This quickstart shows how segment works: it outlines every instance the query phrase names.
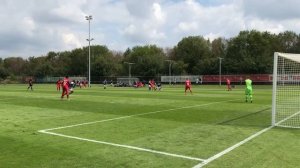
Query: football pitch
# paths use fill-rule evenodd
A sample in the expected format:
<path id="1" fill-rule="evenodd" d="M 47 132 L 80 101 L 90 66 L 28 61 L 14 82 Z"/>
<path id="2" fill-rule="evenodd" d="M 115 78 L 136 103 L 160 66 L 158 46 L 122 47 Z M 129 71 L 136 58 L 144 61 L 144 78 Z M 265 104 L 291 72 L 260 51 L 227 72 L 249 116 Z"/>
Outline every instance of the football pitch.
<path id="1" fill-rule="evenodd" d="M 86 167 L 105 168 L 180 168 L 205 167 L 214 168 L 235 167 L 239 168 L 254 167 L 264 168 L 299 167 L 300 154 L 300 129 L 271 128 L 271 108 L 272 86 L 254 86 L 254 103 L 245 103 L 244 86 L 237 86 L 231 91 L 227 91 L 225 86 L 200 85 L 192 87 L 193 95 L 184 95 L 184 86 L 164 86 L 161 91 L 150 91 L 146 88 L 125 88 L 109 87 L 104 90 L 102 85 L 94 85 L 90 88 L 79 89 L 75 87 L 75 92 L 70 97 L 70 101 L 60 99 L 60 92 L 56 91 L 56 85 L 37 84 L 33 86 L 34 91 L 27 91 L 27 85 L 0 85 L 0 167 L 11 168 L 21 167 L 40 168 Z"/>

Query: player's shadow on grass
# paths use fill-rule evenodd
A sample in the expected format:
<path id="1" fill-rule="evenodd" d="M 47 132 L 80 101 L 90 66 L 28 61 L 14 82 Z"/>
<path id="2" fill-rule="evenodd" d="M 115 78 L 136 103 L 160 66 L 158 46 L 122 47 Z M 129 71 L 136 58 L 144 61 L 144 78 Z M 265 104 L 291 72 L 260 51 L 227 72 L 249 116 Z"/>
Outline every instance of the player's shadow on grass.
<path id="1" fill-rule="evenodd" d="M 244 126 L 261 127 L 265 127 L 270 126 L 271 122 L 270 117 L 271 119 L 270 109 L 272 108 L 268 107 L 261 110 L 250 113 L 233 118 L 223 121 L 217 123 L 217 125 L 229 125 Z"/>

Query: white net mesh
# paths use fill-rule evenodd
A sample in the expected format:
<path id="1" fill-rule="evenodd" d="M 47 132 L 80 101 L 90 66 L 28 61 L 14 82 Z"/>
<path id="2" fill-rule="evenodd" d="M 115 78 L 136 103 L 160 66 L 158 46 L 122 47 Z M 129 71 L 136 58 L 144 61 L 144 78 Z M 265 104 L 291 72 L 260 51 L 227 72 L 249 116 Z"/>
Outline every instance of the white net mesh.
<path id="1" fill-rule="evenodd" d="M 295 54 L 277 53 L 274 57 L 278 56 L 276 61 L 273 63 L 275 64 L 277 61 L 277 74 L 273 74 L 276 81 L 272 83 L 275 85 L 275 96 L 275 105 L 273 100 L 273 106 L 275 106 L 273 116 L 274 122 L 276 126 L 296 128 L 300 128 L 300 54 Z M 274 65 L 274 69 L 276 66 Z"/>

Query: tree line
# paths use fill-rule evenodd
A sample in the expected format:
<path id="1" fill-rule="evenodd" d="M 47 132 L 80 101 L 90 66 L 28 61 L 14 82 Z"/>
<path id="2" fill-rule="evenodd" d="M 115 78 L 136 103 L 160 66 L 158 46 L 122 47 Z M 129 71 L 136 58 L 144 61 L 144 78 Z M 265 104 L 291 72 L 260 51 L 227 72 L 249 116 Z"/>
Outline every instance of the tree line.
<path id="1" fill-rule="evenodd" d="M 91 46 L 91 75 L 93 81 L 93 77 L 105 76 L 109 77 L 118 76 L 128 76 L 129 63 L 135 63 L 130 66 L 132 76 L 150 78 L 165 75 L 169 75 L 169 69 L 173 75 L 211 75 L 219 73 L 219 62 L 222 57 L 222 74 L 268 74 L 272 73 L 273 59 L 274 52 L 300 53 L 300 35 L 291 31 L 287 31 L 277 34 L 273 34 L 267 31 L 263 32 L 255 30 L 250 31 L 242 31 L 236 36 L 229 39 L 222 38 L 218 38 L 211 41 L 206 39 L 202 36 L 191 36 L 183 38 L 177 45 L 172 48 L 164 48 L 154 45 L 136 46 L 132 48 L 128 48 L 125 52 L 120 52 L 109 50 L 105 45 L 95 45 Z M 77 48 L 71 51 L 55 52 L 51 51 L 45 55 L 36 57 L 34 56 L 25 59 L 21 57 L 9 57 L 4 59 L 0 58 L 0 79 L 4 79 L 15 76 L 31 76 L 35 77 L 58 76 L 88 76 L 88 46 L 81 48 Z"/>

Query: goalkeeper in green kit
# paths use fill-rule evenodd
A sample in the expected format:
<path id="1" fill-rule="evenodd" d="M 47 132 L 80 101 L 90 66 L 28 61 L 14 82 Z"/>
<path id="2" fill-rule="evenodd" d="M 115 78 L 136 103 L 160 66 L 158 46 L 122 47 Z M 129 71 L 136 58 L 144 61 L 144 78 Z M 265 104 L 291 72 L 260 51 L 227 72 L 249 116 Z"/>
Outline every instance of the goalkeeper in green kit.
<path id="1" fill-rule="evenodd" d="M 248 98 L 252 104 L 252 91 L 253 93 L 252 86 L 252 80 L 248 78 L 245 80 L 246 87 L 245 89 L 246 101 L 247 102 L 248 102 Z"/>

